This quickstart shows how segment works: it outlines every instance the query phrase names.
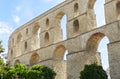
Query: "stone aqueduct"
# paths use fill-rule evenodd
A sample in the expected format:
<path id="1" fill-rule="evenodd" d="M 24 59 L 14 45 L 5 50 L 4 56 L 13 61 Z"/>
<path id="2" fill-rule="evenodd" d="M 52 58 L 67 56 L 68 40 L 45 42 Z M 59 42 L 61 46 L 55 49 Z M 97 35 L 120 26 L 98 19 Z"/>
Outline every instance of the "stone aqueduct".
<path id="1" fill-rule="evenodd" d="M 39 64 L 48 66 L 54 69 L 57 73 L 56 79 L 79 79 L 79 71 L 83 69 L 85 64 L 96 62 L 100 63 L 97 51 L 98 45 L 101 39 L 105 36 L 107 36 L 110 42 L 107 46 L 108 46 L 108 54 L 110 69 L 110 73 L 111 79 L 120 79 L 120 27 L 120 20 L 119 22 L 120 16 L 120 0 L 106 0 L 105 3 L 105 13 L 106 25 L 103 26 L 98 28 L 96 26 L 96 20 L 93 8 L 94 6 L 95 0 L 67 0 L 62 3 L 58 5 L 39 16 L 28 22 L 14 31 L 11 35 L 9 39 L 9 48 L 8 59 L 10 63 L 10 65 L 13 65 L 17 63 L 23 63 L 27 65 L 28 66 L 30 66 L 34 64 Z M 67 16 L 67 26 L 66 24 L 67 32 L 67 40 L 62 41 L 62 31 L 60 23 L 61 18 L 65 15 Z M 64 54 L 66 50 L 68 51 L 67 58 L 66 62 L 63 59 Z M 40 33 L 38 33 L 39 28 L 40 29 Z"/>

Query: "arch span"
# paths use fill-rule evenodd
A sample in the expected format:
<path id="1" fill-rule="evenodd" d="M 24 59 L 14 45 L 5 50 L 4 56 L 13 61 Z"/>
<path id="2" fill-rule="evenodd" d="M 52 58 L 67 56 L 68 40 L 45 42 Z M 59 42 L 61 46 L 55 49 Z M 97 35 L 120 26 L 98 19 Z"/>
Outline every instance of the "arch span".
<path id="1" fill-rule="evenodd" d="M 66 49 L 64 45 L 60 45 L 58 46 L 57 46 L 53 54 L 54 64 L 54 71 L 58 73 L 57 74 L 56 79 L 66 79 L 66 72 L 65 74 L 66 70 L 66 61 L 64 61 L 64 56 L 66 52 L 65 53 Z M 64 74 L 64 75 L 63 76 L 63 74 Z"/>
<path id="2" fill-rule="evenodd" d="M 53 57 L 55 59 L 61 59 L 62 60 L 64 56 L 66 49 L 64 45 L 61 45 L 57 46 L 54 52 Z"/>
<path id="3" fill-rule="evenodd" d="M 86 45 L 87 51 L 96 51 L 98 47 L 98 45 L 103 37 L 107 35 L 104 34 L 99 32 L 97 33 L 96 33 L 90 36 L 90 38 L 88 40 Z"/>
<path id="4" fill-rule="evenodd" d="M 109 67 L 108 61 L 109 62 L 108 58 L 107 43 L 109 42 L 109 38 L 104 34 L 99 32 L 96 33 L 95 33 L 92 35 L 90 37 L 87 42 L 86 47 L 86 49 L 88 53 L 89 56 L 90 54 L 90 58 L 88 59 L 89 63 L 94 63 L 95 62 L 102 65 L 104 68 L 107 68 L 107 65 Z M 102 46 L 102 49 L 99 49 L 99 46 Z M 105 63 L 106 61 L 106 67 L 105 65 L 104 61 Z M 102 41 L 103 44 L 101 44 Z M 106 42 L 106 46 L 105 44 Z"/>
<path id="5" fill-rule="evenodd" d="M 56 18 L 60 20 L 62 19 L 62 17 L 66 14 L 64 12 L 60 12 L 56 15 L 55 19 Z"/>
<path id="6" fill-rule="evenodd" d="M 59 12 L 55 17 L 57 25 L 57 26 L 61 31 L 62 29 L 62 33 L 59 33 L 63 35 L 59 35 L 62 37 L 62 40 L 66 40 L 67 38 L 67 30 L 66 32 L 67 28 L 67 15 L 63 12 Z"/>

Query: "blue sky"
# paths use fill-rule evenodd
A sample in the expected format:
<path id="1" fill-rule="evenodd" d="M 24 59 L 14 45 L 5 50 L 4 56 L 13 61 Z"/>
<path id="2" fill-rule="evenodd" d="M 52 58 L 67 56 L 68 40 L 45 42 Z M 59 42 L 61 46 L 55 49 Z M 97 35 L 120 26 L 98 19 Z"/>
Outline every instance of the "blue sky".
<path id="1" fill-rule="evenodd" d="M 0 0 L 0 40 L 3 40 L 3 45 L 5 49 L 6 47 L 6 51 L 7 53 L 7 48 L 9 35 L 10 35 L 12 31 L 13 31 L 20 26 L 39 15 L 53 7 L 58 4 L 64 1 L 65 0 L 11 0 L 13 1 L 9 0 Z M 104 0 L 96 0 L 95 9 L 96 16 L 97 20 L 97 26 L 99 27 L 105 24 L 104 13 L 104 8 L 103 3 L 104 5 Z M 107 58 L 107 53 L 106 55 L 107 50 L 105 45 L 106 45 L 107 42 L 108 44 L 108 39 L 104 38 L 101 42 L 98 49 L 101 52 L 105 52 L 101 54 L 104 56 L 101 58 L 105 59 L 103 60 L 102 59 L 104 66 L 105 64 L 105 69 L 109 66 L 103 61 L 106 60 Z M 104 44 L 104 48 L 103 46 Z"/>
<path id="2" fill-rule="evenodd" d="M 0 0 L 0 39 L 3 40 L 3 44 L 6 49 L 7 49 L 7 44 L 8 38 L 12 31 L 13 31 L 18 27 L 22 25 L 27 22 L 33 18 L 34 18 L 39 15 L 51 8 L 56 5 L 64 1 L 65 0 L 11 0 L 13 1 L 9 0 Z"/>

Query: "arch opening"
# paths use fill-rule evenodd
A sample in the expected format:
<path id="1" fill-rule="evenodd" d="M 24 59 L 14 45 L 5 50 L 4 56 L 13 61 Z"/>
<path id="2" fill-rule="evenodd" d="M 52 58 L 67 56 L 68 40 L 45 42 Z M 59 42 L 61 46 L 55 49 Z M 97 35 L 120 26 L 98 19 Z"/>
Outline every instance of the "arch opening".
<path id="1" fill-rule="evenodd" d="M 74 12 L 78 12 L 79 7 L 77 2 L 76 4 L 75 2 L 74 7 Z"/>
<path id="2" fill-rule="evenodd" d="M 33 29 L 34 40 L 32 41 L 34 41 L 34 45 L 35 49 L 40 48 L 40 31 L 41 31 L 39 23 L 35 23 Z"/>
<path id="3" fill-rule="evenodd" d="M 108 73 L 108 77 L 110 77 L 109 71 L 109 67 L 108 52 L 107 45 L 109 42 L 109 40 L 107 36 L 104 35 L 106 34 L 100 33 L 96 33 L 94 34 L 88 39 L 87 44 L 87 52 L 91 53 L 88 55 L 91 55 L 91 58 L 93 55 L 95 60 L 91 60 L 93 61 L 90 63 L 96 62 L 101 65 L 102 65 L 103 69 Z"/>
<path id="4" fill-rule="evenodd" d="M 67 56 L 68 52 L 64 46 L 65 45 L 61 45 L 57 46 L 53 54 L 54 64 L 54 71 L 57 73 L 56 78 L 57 79 L 66 79 L 66 73 L 65 73 L 64 72 L 66 72 L 66 65 Z M 63 73 L 65 74 L 63 75 Z"/>
<path id="5" fill-rule="evenodd" d="M 104 8 L 105 0 L 93 0 L 95 1 L 93 7 L 96 19 L 97 25 L 97 27 L 101 27 L 101 26 L 105 25 L 105 14 L 104 10 L 105 12 Z"/>
<path id="6" fill-rule="evenodd" d="M 27 44 L 27 40 L 24 45 L 25 51 L 27 49 L 28 45 Z"/>
<path id="7" fill-rule="evenodd" d="M 19 61 L 21 60 L 16 60 L 14 64 L 14 65 L 22 63 Z"/>
<path id="8" fill-rule="evenodd" d="M 58 25 L 59 27 L 60 25 L 62 32 L 62 40 L 66 40 L 67 38 L 67 30 L 66 32 L 67 28 L 67 15 L 63 12 L 61 12 L 57 14 L 56 18 L 58 22 L 57 21 Z"/>
<path id="9" fill-rule="evenodd" d="M 46 22 L 46 27 L 50 26 L 49 25 L 49 19 L 47 17 Z"/>
<path id="10" fill-rule="evenodd" d="M 79 29 L 79 22 L 80 21 L 76 20 L 74 21 L 73 22 L 73 33 L 78 33 Z"/>
<path id="11" fill-rule="evenodd" d="M 23 41 L 22 40 L 22 34 L 20 32 L 17 37 L 17 42 Z"/>
<path id="12" fill-rule="evenodd" d="M 117 2 L 116 7 L 117 9 L 116 8 L 117 12 L 117 19 L 120 20 L 120 0 L 119 2 Z"/>
<path id="13" fill-rule="evenodd" d="M 49 42 L 49 33 L 47 31 L 45 34 L 45 42 Z"/>
<path id="14" fill-rule="evenodd" d="M 38 31 L 40 27 L 38 23 L 35 23 L 33 29 L 33 34 L 38 34 Z"/>
<path id="15" fill-rule="evenodd" d="M 79 13 L 79 7 L 78 3 L 75 3 L 74 6 L 74 11 L 76 17 Z"/>
<path id="16" fill-rule="evenodd" d="M 40 57 L 39 54 L 35 53 L 33 54 L 32 55 L 30 59 L 30 64 L 31 66 L 38 63 L 40 61 Z"/>
<path id="17" fill-rule="evenodd" d="M 53 58 L 59 60 L 63 60 L 64 59 L 64 55 L 66 52 L 66 48 L 62 45 L 61 45 L 57 47 L 54 52 Z"/>

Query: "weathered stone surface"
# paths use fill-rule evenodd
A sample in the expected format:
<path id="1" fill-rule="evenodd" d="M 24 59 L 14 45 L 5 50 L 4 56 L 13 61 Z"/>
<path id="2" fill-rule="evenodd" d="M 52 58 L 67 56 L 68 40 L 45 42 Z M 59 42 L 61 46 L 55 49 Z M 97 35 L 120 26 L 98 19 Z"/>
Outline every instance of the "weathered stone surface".
<path id="1" fill-rule="evenodd" d="M 58 5 L 39 16 L 33 19 L 27 23 L 15 30 L 11 35 L 9 39 L 9 43 L 8 58 L 10 65 L 13 65 L 17 63 L 23 63 L 27 65 L 28 67 L 34 65 L 32 64 L 37 64 L 49 66 L 55 70 L 57 74 L 56 79 L 79 79 L 79 72 L 83 69 L 85 64 L 89 64 L 94 62 L 98 62 L 100 65 L 100 59 L 99 55 L 97 51 L 98 45 L 100 41 L 103 37 L 107 36 L 110 42 L 108 45 L 109 59 L 110 69 L 111 79 L 120 79 L 120 74 L 119 76 L 120 70 L 120 40 L 120 20 L 119 22 L 120 11 L 119 0 L 106 0 L 105 7 L 105 11 L 106 25 L 103 26 L 98 28 L 96 26 L 96 20 L 93 8 L 94 6 L 95 0 L 67 0 L 62 3 Z M 68 16 L 67 17 L 67 22 L 66 26 L 67 30 L 67 39 L 65 40 L 62 39 L 62 32 L 63 32 L 61 28 L 61 20 L 64 15 Z M 67 60 L 64 60 L 64 56 L 65 52 L 68 52 L 67 56 Z"/>

